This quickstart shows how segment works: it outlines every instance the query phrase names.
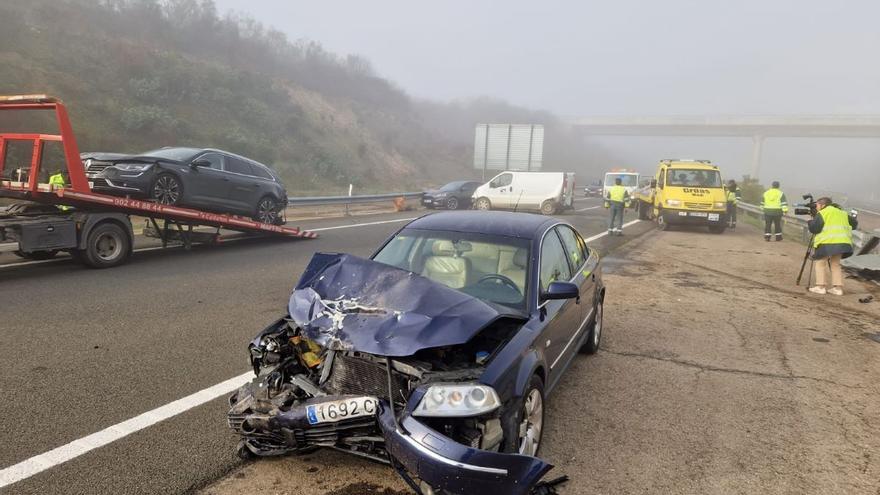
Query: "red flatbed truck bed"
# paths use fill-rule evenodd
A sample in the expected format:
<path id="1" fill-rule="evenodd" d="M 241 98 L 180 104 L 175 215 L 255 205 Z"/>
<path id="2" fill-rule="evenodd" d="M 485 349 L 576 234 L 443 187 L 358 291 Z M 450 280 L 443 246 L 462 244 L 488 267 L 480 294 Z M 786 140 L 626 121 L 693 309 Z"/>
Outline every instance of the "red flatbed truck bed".
<path id="1" fill-rule="evenodd" d="M 0 110 L 41 110 L 54 111 L 60 134 L 0 133 L 0 197 L 16 198 L 30 202 L 0 209 L 0 241 L 12 240 L 19 243 L 19 254 L 29 258 L 48 258 L 63 249 L 92 267 L 111 267 L 125 262 L 132 251 L 133 233 L 129 215 L 145 216 L 152 224 L 151 234 L 162 239 L 164 245 L 171 241 L 180 241 L 188 248 L 192 242 L 217 241 L 220 229 L 293 238 L 316 238 L 316 234 L 293 227 L 260 223 L 249 218 L 96 193 L 91 191 L 64 104 L 58 99 L 44 95 L 0 96 Z M 39 182 L 44 145 L 48 142 L 60 142 L 70 181 L 70 186 L 61 187 Z M 3 178 L 9 142 L 31 142 L 32 154 L 26 182 L 17 177 Z M 195 230 L 197 226 L 214 227 L 216 232 L 208 233 Z"/>

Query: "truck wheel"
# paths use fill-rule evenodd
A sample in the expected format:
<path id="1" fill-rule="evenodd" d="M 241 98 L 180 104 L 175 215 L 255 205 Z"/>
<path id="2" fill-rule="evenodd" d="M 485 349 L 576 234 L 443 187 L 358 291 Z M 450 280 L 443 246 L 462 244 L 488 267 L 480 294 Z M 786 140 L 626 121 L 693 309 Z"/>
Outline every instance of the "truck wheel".
<path id="1" fill-rule="evenodd" d="M 39 251 L 25 252 L 18 250 L 14 252 L 15 255 L 25 259 L 32 260 L 47 260 L 52 258 L 56 256 L 59 250 L 43 250 Z"/>
<path id="2" fill-rule="evenodd" d="M 645 203 L 639 200 L 638 205 L 638 218 L 641 220 L 649 220 L 649 218 L 648 205 Z"/>
<path id="3" fill-rule="evenodd" d="M 658 210 L 657 218 L 657 222 L 659 230 L 664 231 L 668 231 L 669 229 L 669 225 L 664 218 L 662 210 Z"/>
<path id="4" fill-rule="evenodd" d="M 595 307 L 595 313 L 593 321 L 590 326 L 590 330 L 586 341 L 580 349 L 580 352 L 586 354 L 594 354 L 598 351 L 601 338 L 601 333 L 603 329 L 603 302 L 600 298 Z"/>
<path id="5" fill-rule="evenodd" d="M 542 214 L 547 215 L 551 215 L 555 214 L 557 210 L 557 206 L 555 202 L 551 200 L 546 200 L 541 206 L 540 210 Z"/>
<path id="6" fill-rule="evenodd" d="M 96 226 L 89 232 L 85 248 L 81 251 L 83 262 L 93 268 L 110 268 L 124 263 L 128 258 L 131 252 L 131 239 L 124 228 L 115 223 L 105 222 Z"/>
<path id="7" fill-rule="evenodd" d="M 491 208 L 491 204 L 488 198 L 482 197 L 476 201 L 475 205 L 476 209 L 481 210 L 490 210 Z"/>
<path id="8" fill-rule="evenodd" d="M 722 224 L 723 225 L 710 225 L 708 228 L 711 233 L 716 234 L 721 234 L 725 231 L 726 227 L 726 226 Z"/>

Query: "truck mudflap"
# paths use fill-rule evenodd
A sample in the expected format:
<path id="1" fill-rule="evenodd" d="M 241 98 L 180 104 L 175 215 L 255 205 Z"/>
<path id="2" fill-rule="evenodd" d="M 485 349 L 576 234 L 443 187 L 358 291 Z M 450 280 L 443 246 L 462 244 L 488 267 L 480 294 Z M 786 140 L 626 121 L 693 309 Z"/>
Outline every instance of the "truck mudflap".
<path id="1" fill-rule="evenodd" d="M 414 419 L 407 411 L 400 418 L 399 427 L 387 402 L 381 401 L 378 414 L 379 424 L 385 439 L 385 449 L 397 465 L 399 473 L 413 486 L 415 477 L 435 490 L 442 490 L 458 495 L 490 493 L 503 493 L 507 495 L 528 495 L 552 466 L 538 458 L 515 454 L 498 453 L 477 449 L 458 443 Z"/>

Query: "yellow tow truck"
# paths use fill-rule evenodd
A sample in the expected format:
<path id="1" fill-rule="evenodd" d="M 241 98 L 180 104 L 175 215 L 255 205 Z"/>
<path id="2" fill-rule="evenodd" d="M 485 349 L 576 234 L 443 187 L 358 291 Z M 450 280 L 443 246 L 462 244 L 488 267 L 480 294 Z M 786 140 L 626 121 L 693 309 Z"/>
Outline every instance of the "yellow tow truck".
<path id="1" fill-rule="evenodd" d="M 656 174 L 649 184 L 634 191 L 633 196 L 634 206 L 641 220 L 656 220 L 661 230 L 667 230 L 669 226 L 675 224 L 708 226 L 711 233 L 723 233 L 727 224 L 727 211 L 726 194 L 720 170 L 708 160 L 665 159 L 660 161 Z"/>

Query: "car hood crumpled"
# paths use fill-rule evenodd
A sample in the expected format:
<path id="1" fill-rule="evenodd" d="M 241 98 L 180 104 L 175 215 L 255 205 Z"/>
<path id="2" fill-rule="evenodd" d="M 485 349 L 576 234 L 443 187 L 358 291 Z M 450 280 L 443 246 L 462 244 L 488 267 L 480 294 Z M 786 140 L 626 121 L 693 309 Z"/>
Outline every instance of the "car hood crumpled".
<path id="1" fill-rule="evenodd" d="M 493 305 L 410 272 L 381 263 L 345 254 L 315 253 L 289 300 L 289 314 L 294 323 L 301 328 L 305 336 L 324 347 L 337 350 L 350 350 L 391 357 L 410 356 L 421 349 L 462 344 L 469 340 L 488 324 L 503 316 L 525 319 L 523 315 L 499 306 Z"/>

